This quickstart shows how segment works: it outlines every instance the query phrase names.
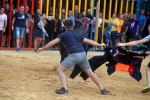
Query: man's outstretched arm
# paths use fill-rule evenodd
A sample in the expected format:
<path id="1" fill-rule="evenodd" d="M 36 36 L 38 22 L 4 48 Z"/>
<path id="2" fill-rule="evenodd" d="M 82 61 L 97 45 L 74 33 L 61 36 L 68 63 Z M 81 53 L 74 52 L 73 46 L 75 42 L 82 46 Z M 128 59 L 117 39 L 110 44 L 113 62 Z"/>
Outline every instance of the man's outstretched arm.
<path id="1" fill-rule="evenodd" d="M 46 49 L 51 47 L 60 41 L 60 40 L 61 39 L 57 38 L 53 40 L 48 43 L 43 47 L 38 49 L 38 53 L 39 52 Z"/>
<path id="2" fill-rule="evenodd" d="M 134 41 L 126 43 L 118 43 L 118 46 L 135 46 L 139 44 L 141 44 L 147 42 L 146 40 L 142 39 L 143 40 Z"/>
<path id="3" fill-rule="evenodd" d="M 95 46 L 102 46 L 106 47 L 107 46 L 103 43 L 100 44 L 92 40 L 90 40 L 86 38 L 84 38 L 83 42 L 90 45 Z"/>

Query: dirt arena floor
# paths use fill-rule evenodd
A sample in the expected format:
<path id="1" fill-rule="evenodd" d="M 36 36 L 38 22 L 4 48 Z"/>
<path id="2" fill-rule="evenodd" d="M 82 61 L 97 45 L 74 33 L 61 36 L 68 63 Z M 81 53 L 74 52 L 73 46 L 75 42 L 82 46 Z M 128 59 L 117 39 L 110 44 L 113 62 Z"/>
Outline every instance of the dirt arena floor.
<path id="1" fill-rule="evenodd" d="M 143 79 L 139 82 L 138 82 L 129 76 L 128 73 L 118 72 L 116 72 L 110 76 L 107 73 L 107 71 L 105 65 L 102 66 L 95 72 L 98 76 L 100 80 L 104 87 L 110 91 L 111 92 L 107 95 L 102 95 L 101 96 L 100 91 L 94 83 L 89 78 L 86 82 L 82 80 L 80 76 L 77 76 L 74 80 L 69 78 L 70 72 L 71 74 L 72 69 L 66 72 L 67 84 L 69 90 L 69 94 L 65 95 L 59 95 L 54 92 L 56 88 L 57 89 L 60 88 L 60 82 L 58 77 L 55 71 L 56 67 L 59 65 L 60 57 L 59 52 L 57 51 L 44 51 L 38 54 L 39 53 L 35 53 L 32 51 L 23 51 L 19 52 L 13 51 L 0 51 L 0 100 L 150 100 L 150 92 L 149 92 L 145 94 L 140 93 L 141 90 L 147 85 L 145 71 L 147 64 L 149 61 L 150 57 L 148 57 L 143 61 L 142 66 L 141 73 L 142 71 Z M 103 54 L 99 52 L 89 52 L 88 54 L 88 58 L 92 57 L 93 56 Z"/>

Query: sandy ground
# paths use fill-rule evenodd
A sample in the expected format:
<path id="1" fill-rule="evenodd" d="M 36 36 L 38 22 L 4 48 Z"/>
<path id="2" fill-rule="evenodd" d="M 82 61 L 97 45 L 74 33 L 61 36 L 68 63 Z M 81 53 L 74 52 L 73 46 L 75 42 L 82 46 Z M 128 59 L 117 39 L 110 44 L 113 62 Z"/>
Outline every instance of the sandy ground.
<path id="1" fill-rule="evenodd" d="M 139 82 L 138 82 L 129 76 L 128 73 L 119 72 L 115 72 L 114 74 L 110 76 L 107 74 L 105 65 L 102 66 L 95 72 L 98 76 L 102 83 L 104 87 L 110 91 L 109 95 L 102 95 L 101 96 L 100 91 L 94 83 L 89 78 L 86 82 L 82 80 L 80 76 L 77 76 L 74 80 L 69 78 L 70 72 L 71 74 L 72 69 L 66 72 L 67 85 L 69 90 L 69 94 L 65 95 L 59 95 L 55 93 L 55 89 L 60 88 L 60 82 L 58 77 L 55 71 L 55 68 L 59 65 L 60 57 L 59 52 L 57 51 L 43 51 L 42 53 L 38 54 L 31 51 L 22 51 L 18 53 L 19 52 L 11 51 L 0 51 L 0 100 L 150 100 L 150 92 L 149 92 L 145 94 L 140 93 L 141 90 L 147 85 L 145 71 L 147 64 L 149 61 L 150 57 L 147 57 L 143 62 L 141 71 L 143 75 L 143 79 Z M 95 52 L 91 52 L 87 54 L 89 58 L 96 55 L 102 54 L 103 53 Z"/>

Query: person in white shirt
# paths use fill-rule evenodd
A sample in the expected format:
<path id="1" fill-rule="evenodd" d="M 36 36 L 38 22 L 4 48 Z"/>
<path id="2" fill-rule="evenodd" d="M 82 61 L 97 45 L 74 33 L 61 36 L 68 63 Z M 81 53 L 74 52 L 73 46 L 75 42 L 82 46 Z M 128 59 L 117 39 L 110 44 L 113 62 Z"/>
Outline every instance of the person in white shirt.
<path id="1" fill-rule="evenodd" d="M 102 20 L 102 13 L 99 14 L 98 27 L 98 43 L 101 42 L 102 32 L 101 28 Z M 93 31 L 92 40 L 94 40 L 94 35 L 96 23 L 96 17 L 93 17 L 93 26 L 92 33 Z"/>
<path id="2" fill-rule="evenodd" d="M 4 14 L 4 8 L 0 8 L 0 44 L 2 41 L 2 32 L 5 32 L 6 31 L 7 23 L 7 16 L 8 15 Z"/>

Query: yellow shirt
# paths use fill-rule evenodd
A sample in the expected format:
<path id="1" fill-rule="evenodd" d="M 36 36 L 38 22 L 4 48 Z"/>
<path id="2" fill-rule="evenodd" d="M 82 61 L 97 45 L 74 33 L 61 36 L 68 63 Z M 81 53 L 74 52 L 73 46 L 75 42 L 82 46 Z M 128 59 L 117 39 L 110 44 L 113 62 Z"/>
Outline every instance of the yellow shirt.
<path id="1" fill-rule="evenodd" d="M 111 23 L 117 24 L 115 25 L 119 26 L 119 22 L 118 18 L 113 19 L 114 18 L 109 19 L 108 21 L 109 25 Z M 118 27 L 117 27 L 113 25 L 110 31 L 110 32 L 115 31 L 117 31 Z"/>

